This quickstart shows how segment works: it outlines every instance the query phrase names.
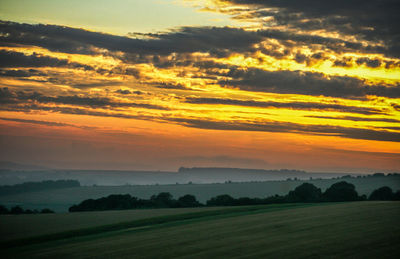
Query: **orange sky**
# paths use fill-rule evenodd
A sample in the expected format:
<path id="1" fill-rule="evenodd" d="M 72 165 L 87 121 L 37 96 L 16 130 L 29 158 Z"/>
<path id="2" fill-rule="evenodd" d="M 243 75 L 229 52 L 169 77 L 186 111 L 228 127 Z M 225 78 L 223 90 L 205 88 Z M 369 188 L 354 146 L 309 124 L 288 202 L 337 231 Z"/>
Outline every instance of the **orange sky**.
<path id="1" fill-rule="evenodd" d="M 49 25 L 37 11 L 30 14 L 22 8 L 12 9 L 13 2 L 4 2 L 3 15 L 7 20 L 0 22 L 0 124 L 1 160 L 41 165 L 58 168 L 175 170 L 181 166 L 214 166 L 277 169 L 284 168 L 323 171 L 356 172 L 395 171 L 400 169 L 400 59 L 396 49 L 396 28 L 387 27 L 386 34 L 380 30 L 393 16 L 384 9 L 376 9 L 369 20 L 359 14 L 359 10 L 349 4 L 346 12 L 332 5 L 328 11 L 316 3 L 308 9 L 295 4 L 268 1 L 256 4 L 233 1 L 152 1 L 146 4 L 162 9 L 159 5 L 169 6 L 160 16 L 169 22 L 156 24 L 153 17 L 141 16 L 142 30 L 134 20 L 121 25 L 122 18 L 105 26 L 94 15 L 91 22 L 78 19 L 70 23 L 54 18 Z M 182 20 L 173 20 L 170 12 L 181 14 Z M 103 17 L 110 17 L 111 11 L 104 10 Z M 52 4 L 53 12 L 62 11 Z M 137 1 L 137 8 L 146 8 Z M 81 14 L 88 10 L 82 5 Z M 39 1 L 45 7 L 47 1 Z M 130 23 L 133 29 L 127 32 Z"/>

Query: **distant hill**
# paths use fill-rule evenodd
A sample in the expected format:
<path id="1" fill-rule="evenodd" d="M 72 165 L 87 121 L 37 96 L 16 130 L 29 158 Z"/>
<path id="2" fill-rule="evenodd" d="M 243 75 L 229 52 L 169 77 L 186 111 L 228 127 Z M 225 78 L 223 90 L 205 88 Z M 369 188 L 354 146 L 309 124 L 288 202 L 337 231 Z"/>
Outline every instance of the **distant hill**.
<path id="1" fill-rule="evenodd" d="M 200 167 L 186 168 L 182 167 L 177 171 L 182 174 L 186 177 L 191 179 L 191 181 L 203 183 L 206 179 L 209 182 L 224 182 L 228 181 L 237 182 L 262 181 L 278 180 L 295 179 L 307 180 L 311 178 L 329 178 L 340 177 L 350 174 L 338 173 L 309 173 L 305 171 L 284 169 L 276 170 L 253 169 L 235 168 L 214 168 Z"/>
<path id="2" fill-rule="evenodd" d="M 234 172 L 239 173 L 261 173 L 266 174 L 264 173 L 271 174 L 283 174 L 285 173 L 303 175 L 308 173 L 306 171 L 298 170 L 283 169 L 277 170 L 254 169 L 240 168 L 235 168 L 213 167 L 191 167 L 193 168 L 180 167 L 178 171 L 178 172 L 182 173 L 195 172 L 208 172 L 212 171 L 220 173 L 230 173 Z"/>
<path id="3" fill-rule="evenodd" d="M 0 161 L 0 170 L 48 170 L 51 168 L 36 165 L 24 164 L 17 163 L 8 161 Z"/>
<path id="4" fill-rule="evenodd" d="M 287 179 L 296 180 L 305 180 L 323 178 L 323 179 L 341 177 L 350 174 L 340 173 L 309 173 L 304 171 L 283 169 L 279 170 L 248 169 L 236 168 L 181 168 L 176 172 L 146 171 L 128 171 L 106 170 L 50 170 L 36 168 L 35 170 L 20 169 L 28 167 L 14 167 L 14 169 L 0 170 L 0 185 L 8 185 L 17 184 L 25 182 L 36 182 L 46 180 L 56 180 L 71 179 L 79 181 L 83 185 L 138 185 L 161 184 L 167 184 L 204 183 L 246 182 L 270 181 L 287 180 Z"/>
<path id="5" fill-rule="evenodd" d="M 59 189 L 76 187 L 80 187 L 80 183 L 78 181 L 74 180 L 56 180 L 58 181 L 46 180 L 48 181 L 36 182 L 26 182 L 21 184 L 11 185 L 0 186 L 0 195 L 7 195 L 21 193 L 37 191 L 49 190 L 52 189 Z"/>

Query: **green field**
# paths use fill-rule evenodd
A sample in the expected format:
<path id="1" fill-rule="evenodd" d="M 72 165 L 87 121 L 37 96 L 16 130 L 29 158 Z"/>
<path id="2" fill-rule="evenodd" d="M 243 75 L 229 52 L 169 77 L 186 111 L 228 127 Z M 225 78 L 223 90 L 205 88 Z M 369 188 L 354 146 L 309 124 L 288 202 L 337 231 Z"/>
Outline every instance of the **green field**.
<path id="1" fill-rule="evenodd" d="M 384 186 L 389 186 L 394 191 L 400 190 L 400 177 L 394 176 L 388 176 L 386 177 L 374 177 L 360 178 L 338 179 L 317 179 L 306 181 L 277 181 L 257 182 L 237 183 L 215 184 L 190 184 L 168 185 L 143 185 L 121 186 L 88 186 L 41 191 L 0 196 L 0 204 L 5 205 L 9 207 L 19 205 L 26 209 L 36 209 L 49 208 L 57 212 L 66 212 L 71 205 L 77 204 L 84 200 L 91 198 L 95 199 L 107 196 L 111 194 L 129 194 L 136 197 L 147 199 L 152 195 L 162 192 L 170 192 L 176 198 L 189 194 L 195 195 L 200 202 L 205 202 L 212 197 L 223 194 L 228 194 L 235 198 L 244 197 L 256 197 L 263 198 L 277 194 L 281 195 L 285 195 L 290 191 L 305 182 L 312 183 L 323 191 L 333 184 L 343 180 L 348 182 L 354 184 L 358 193 L 368 195 L 374 190 Z"/>
<path id="2" fill-rule="evenodd" d="M 176 209 L 174 214 L 155 217 L 149 214 L 147 218 L 135 219 L 121 223 L 82 229 L 72 234 L 68 232 L 26 239 L 16 243 L 1 243 L 4 257 L 9 258 L 87 258 L 91 257 L 102 258 L 199 258 L 315 258 L 325 257 L 344 258 L 400 258 L 400 226 L 398 222 L 400 215 L 400 202 L 349 202 L 347 203 L 295 204 L 270 205 L 227 208 L 208 208 L 208 211 L 188 212 L 184 210 Z M 126 211 L 116 211 L 115 217 L 129 213 Z M 66 216 L 59 224 L 69 220 Z M 27 216 L 26 221 L 34 222 Z M 44 220 L 41 226 L 46 227 Z M 12 224 L 11 218 L 8 224 Z M 20 216 L 9 216 L 16 218 Z M 100 214 L 105 212 L 95 212 Z"/>
<path id="3" fill-rule="evenodd" d="M 209 207 L 207 208 L 162 209 L 149 209 L 135 210 L 90 212 L 68 213 L 46 214 L 33 214 L 11 215 L 0 215 L 0 230 L 1 234 L 0 238 L 0 242 L 16 239 L 56 233 L 60 232 L 111 224 L 115 224 L 128 221 L 143 219 L 151 217 L 157 217 L 185 213 L 208 211 L 216 210 L 217 208 Z"/>

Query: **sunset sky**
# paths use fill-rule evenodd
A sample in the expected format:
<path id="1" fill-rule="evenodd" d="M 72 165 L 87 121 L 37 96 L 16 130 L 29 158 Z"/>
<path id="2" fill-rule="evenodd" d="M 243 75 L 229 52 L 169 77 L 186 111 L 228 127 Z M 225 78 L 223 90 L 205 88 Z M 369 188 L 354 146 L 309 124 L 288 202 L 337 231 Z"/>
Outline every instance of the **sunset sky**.
<path id="1" fill-rule="evenodd" d="M 145 0 L 84 1 L 72 0 L 1 0 L 0 8 L 0 160 L 39 165 L 54 168 L 156 170 L 176 170 L 181 166 L 208 166 L 276 169 L 287 168 L 313 171 L 370 173 L 400 171 L 400 3 L 396 0 L 344 0 L 332 1 L 310 0 Z"/>

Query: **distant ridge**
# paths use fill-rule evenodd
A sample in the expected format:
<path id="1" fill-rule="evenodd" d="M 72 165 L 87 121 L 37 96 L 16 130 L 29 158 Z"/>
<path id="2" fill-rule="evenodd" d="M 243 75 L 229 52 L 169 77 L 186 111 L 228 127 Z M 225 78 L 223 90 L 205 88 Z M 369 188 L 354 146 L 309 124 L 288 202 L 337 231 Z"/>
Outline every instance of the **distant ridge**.
<path id="1" fill-rule="evenodd" d="M 230 172 L 243 172 L 260 173 L 258 172 L 267 173 L 291 173 L 306 174 L 310 174 L 305 171 L 301 170 L 287 169 L 257 169 L 239 168 L 219 167 L 193 167 L 189 168 L 185 167 L 180 167 L 178 170 L 179 173 L 191 172 L 208 171 Z"/>
<path id="2" fill-rule="evenodd" d="M 174 172 L 160 171 L 132 171 L 110 170 L 90 170 L 48 169 L 38 166 L 25 165 L 9 162 L 1 162 L 0 168 L 8 168 L 0 170 L 0 185 L 9 185 L 18 184 L 29 181 L 34 182 L 48 180 L 61 180 L 70 179 L 79 181 L 83 185 L 139 185 L 170 184 L 220 183 L 241 182 L 277 181 L 288 180 L 305 180 L 335 178 L 350 175 L 357 176 L 357 174 L 349 173 L 329 173 L 309 172 L 298 170 L 283 169 L 273 170 L 256 169 L 211 167 L 196 167 L 190 168 L 182 167 L 178 170 Z"/>
<path id="3" fill-rule="evenodd" d="M 0 170 L 50 170 L 50 168 L 42 166 L 26 164 L 22 164 L 8 161 L 0 161 Z"/>

